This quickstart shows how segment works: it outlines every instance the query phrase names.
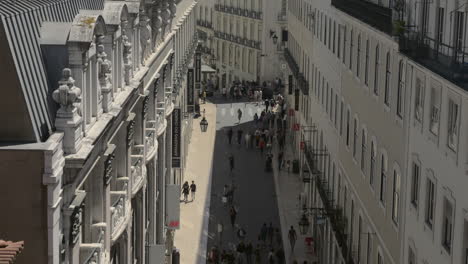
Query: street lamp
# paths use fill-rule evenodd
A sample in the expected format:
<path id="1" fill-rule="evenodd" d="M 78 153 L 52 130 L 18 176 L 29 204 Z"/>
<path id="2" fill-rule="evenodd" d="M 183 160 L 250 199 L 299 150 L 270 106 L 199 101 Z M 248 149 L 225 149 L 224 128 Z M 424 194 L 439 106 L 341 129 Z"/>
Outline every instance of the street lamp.
<path id="1" fill-rule="evenodd" d="M 278 38 L 276 34 L 273 36 L 273 43 L 276 44 L 277 44 Z"/>
<path id="2" fill-rule="evenodd" d="M 308 219 L 305 214 L 303 214 L 299 222 L 299 225 L 300 233 L 303 235 L 307 234 L 310 224 Z"/>
<path id="3" fill-rule="evenodd" d="M 205 117 L 205 109 L 203 109 L 203 117 L 201 121 L 200 122 L 200 127 L 202 132 L 206 132 L 207 131 L 208 123 L 208 122 Z"/>

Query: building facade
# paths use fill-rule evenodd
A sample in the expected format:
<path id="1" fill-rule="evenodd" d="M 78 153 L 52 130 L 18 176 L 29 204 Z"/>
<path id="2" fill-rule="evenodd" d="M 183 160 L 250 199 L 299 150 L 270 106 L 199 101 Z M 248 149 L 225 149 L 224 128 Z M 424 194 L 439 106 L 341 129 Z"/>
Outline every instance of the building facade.
<path id="1" fill-rule="evenodd" d="M 183 179 L 187 146 L 190 139 L 191 113 L 187 111 L 185 84 L 187 66 L 191 62 L 197 41 L 195 12 L 196 2 L 191 0 L 143 1 L 137 0 L 115 1 L 63 1 L 16 3 L 0 2 L 2 62 L 2 74 L 7 84 L 2 102 L 0 119 L 5 122 L 19 121 L 0 130 L 2 166 L 0 175 L 18 175 L 18 177 L 3 178 L 1 188 L 2 211 L 8 211 L 12 219 L 21 219 L 20 223 L 3 218 L 0 222 L 2 236 L 14 239 L 21 236 L 30 249 L 19 256 L 16 263 L 171 263 L 174 235 L 179 226 L 178 212 L 180 184 Z M 18 199 L 17 190 L 26 190 Z"/>
<path id="2" fill-rule="evenodd" d="M 277 77 L 280 71 L 279 56 L 283 47 L 279 45 L 282 34 L 282 26 L 285 27 L 285 5 L 281 5 L 281 1 L 245 0 L 202 0 L 199 5 L 198 14 L 198 30 L 203 41 L 202 50 L 206 57 L 205 61 L 217 70 L 217 86 L 222 87 L 229 85 L 234 81 L 270 81 Z"/>
<path id="3" fill-rule="evenodd" d="M 304 190 L 301 196 L 303 212 L 313 226 L 309 233 L 314 238 L 315 256 L 311 258 L 318 263 L 466 263 L 468 239 L 466 196 L 463 192 L 466 170 L 465 132 L 467 124 L 463 119 L 468 83 L 466 5 L 451 1 L 446 2 L 382 1 L 321 1 L 294 0 L 288 2 L 288 41 L 284 56 L 288 65 L 286 90 L 289 99 L 288 126 L 295 156 L 300 161 Z"/>
<path id="4" fill-rule="evenodd" d="M 407 209 L 404 256 L 402 263 L 468 263 L 468 207 L 466 193 L 462 186 L 466 185 L 467 137 L 466 105 L 467 101 L 468 76 L 467 19 L 467 7 L 454 1 L 436 2 L 423 1 L 419 6 L 407 0 L 398 17 L 403 25 L 413 25 L 410 30 L 405 31 L 400 38 L 400 52 L 408 57 L 408 79 L 411 83 L 409 114 L 409 150 L 406 185 L 407 191 L 405 204 Z"/>
<path id="5" fill-rule="evenodd" d="M 403 198 L 404 200 L 407 162 L 408 116 L 408 91 L 406 79 L 407 59 L 398 52 L 398 44 L 391 35 L 392 21 L 391 10 L 388 3 L 375 4 L 362 1 L 350 4 L 345 1 L 318 1 L 295 0 L 288 2 L 288 26 L 289 34 L 285 58 L 289 65 L 290 75 L 286 86 L 290 85 L 291 127 L 295 128 L 291 139 L 296 149 L 296 156 L 302 163 L 301 176 L 304 182 L 303 203 L 304 213 L 312 224 L 311 234 L 315 242 L 316 262 L 321 263 L 401 263 L 404 219 Z"/>

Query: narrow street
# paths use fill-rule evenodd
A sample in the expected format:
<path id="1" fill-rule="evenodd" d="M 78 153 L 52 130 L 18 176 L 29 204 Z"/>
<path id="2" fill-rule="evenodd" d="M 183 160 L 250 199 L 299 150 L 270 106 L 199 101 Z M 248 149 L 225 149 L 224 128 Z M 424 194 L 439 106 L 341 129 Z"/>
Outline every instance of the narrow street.
<path id="1" fill-rule="evenodd" d="M 240 240 L 236 235 L 238 228 L 242 228 L 247 232 L 245 242 L 251 242 L 254 248 L 257 246 L 260 229 L 265 222 L 268 226 L 271 222 L 274 228 L 280 228 L 277 201 L 275 191 L 273 172 L 265 172 L 265 161 L 266 151 L 262 156 L 257 148 L 246 149 L 244 136 L 247 131 L 254 132 L 256 128 L 253 121 L 253 117 L 256 112 L 259 116 L 264 107 L 261 102 L 258 107 L 253 103 L 226 103 L 220 102 L 215 99 L 217 111 L 216 116 L 216 135 L 213 160 L 211 191 L 210 214 L 208 229 L 209 233 L 207 248 L 208 252 L 215 245 L 221 250 L 234 249 Z M 235 186 L 233 204 L 238 211 L 234 227 L 231 226 L 229 214 L 229 204 L 222 203 L 223 189 L 225 185 Z M 228 157 L 231 153 L 234 157 L 234 169 L 231 177 Z M 233 125 L 232 145 L 228 144 L 227 129 Z M 243 129 L 242 144 L 238 146 L 237 139 L 237 133 L 238 129 Z M 262 250 L 262 263 L 266 263 L 269 246 Z M 240 125 L 237 119 L 237 112 L 240 108 L 243 113 Z M 220 223 L 224 228 L 220 239 L 217 228 Z"/>

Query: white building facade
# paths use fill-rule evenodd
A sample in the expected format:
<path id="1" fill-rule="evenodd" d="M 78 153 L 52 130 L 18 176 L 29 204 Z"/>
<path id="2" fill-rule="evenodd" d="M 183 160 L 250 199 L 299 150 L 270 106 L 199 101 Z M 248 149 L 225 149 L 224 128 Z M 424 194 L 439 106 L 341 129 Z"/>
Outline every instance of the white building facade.
<path id="1" fill-rule="evenodd" d="M 32 178 L 42 178 L 30 195 L 40 202 L 43 213 L 21 225 L 5 222 L 5 231 L 13 237 L 22 235 L 31 247 L 30 254 L 24 254 L 25 263 L 171 263 L 174 235 L 179 226 L 178 212 L 180 188 L 183 177 L 192 116 L 187 110 L 184 78 L 197 44 L 195 15 L 196 1 L 186 0 L 141 1 L 137 0 L 117 1 L 84 1 L 61 1 L 52 6 L 39 1 L 32 1 L 27 5 L 9 5 L 2 1 L 2 44 L 6 44 L 11 54 L 4 63 L 16 69 L 17 75 L 5 76 L 6 80 L 19 80 L 17 87 L 12 84 L 6 92 L 11 95 L 24 90 L 24 102 L 29 110 L 16 117 L 30 122 L 31 136 L 21 136 L 28 129 L 20 128 L 15 140 L 12 131 L 2 130 L 2 147 L 0 151 L 6 157 L 21 150 L 27 156 L 43 152 L 42 165 L 36 168 L 44 174 L 25 174 L 27 181 Z M 12 210 L 10 206 L 22 207 L 27 211 L 30 206 L 24 198 L 25 205 L 20 201 L 14 205 L 2 204 L 3 210 L 12 212 L 12 217 L 20 218 L 23 211 Z M 4 164 L 0 169 L 4 175 L 15 168 Z M 49 118 L 38 126 L 41 115 Z M 34 250 L 48 253 L 45 257 L 41 254 L 34 254 Z M 44 110 L 40 109 L 42 101 L 48 103 Z M 42 80 L 51 87 L 40 86 Z M 16 161 L 21 162 L 25 157 L 16 157 Z M 4 179 L 5 186 L 9 186 L 8 179 Z M 22 64 L 28 61 L 31 65 Z"/>

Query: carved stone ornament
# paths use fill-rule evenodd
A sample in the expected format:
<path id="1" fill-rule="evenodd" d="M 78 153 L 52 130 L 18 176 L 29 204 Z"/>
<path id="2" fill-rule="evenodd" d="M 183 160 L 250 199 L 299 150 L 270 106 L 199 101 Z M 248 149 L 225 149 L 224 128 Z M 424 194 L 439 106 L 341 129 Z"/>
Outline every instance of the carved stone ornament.
<path id="1" fill-rule="evenodd" d="M 148 57 L 151 52 L 151 35 L 152 37 L 151 30 L 151 26 L 149 25 L 150 21 L 146 14 L 145 10 L 141 10 L 140 17 L 141 18 L 140 23 L 140 34 L 141 54 L 142 58 L 141 59 L 142 63 Z"/>
<path id="2" fill-rule="evenodd" d="M 97 47 L 97 52 L 98 62 L 100 66 L 99 71 L 99 75 L 98 75 L 101 88 L 102 87 L 108 87 L 111 83 L 112 63 L 107 59 L 107 55 L 104 50 L 104 45 L 100 44 Z"/>
<path id="3" fill-rule="evenodd" d="M 77 242 L 79 237 L 81 224 L 82 222 L 82 205 L 76 207 L 70 217 L 70 244 L 73 245 Z"/>
<path id="4" fill-rule="evenodd" d="M 133 141 L 134 132 L 135 120 L 131 120 L 128 125 L 127 128 L 127 147 L 130 147 L 132 145 Z"/>
<path id="5" fill-rule="evenodd" d="M 171 0 L 170 2 L 170 6 L 169 6 L 171 14 L 171 18 L 174 18 L 176 14 L 177 9 L 177 5 L 175 0 Z"/>
<path id="6" fill-rule="evenodd" d="M 71 69 L 65 68 L 62 72 L 62 78 L 59 82 L 59 88 L 54 91 L 52 95 L 53 99 L 58 103 L 59 103 L 61 107 L 59 111 L 71 113 L 77 105 L 81 100 L 80 96 L 82 91 L 78 87 L 74 86 L 75 81 L 71 76 Z M 82 111 L 78 111 L 80 115 Z"/>
<path id="7" fill-rule="evenodd" d="M 149 102 L 149 96 L 145 96 L 144 100 L 143 98 L 142 107 L 142 113 L 143 119 L 147 119 L 146 118 L 148 114 Z"/>
<path id="8" fill-rule="evenodd" d="M 158 92 L 158 87 L 160 80 L 160 78 L 156 78 L 156 79 L 153 85 L 153 94 L 155 99 L 157 98 Z"/>
<path id="9" fill-rule="evenodd" d="M 114 161 L 115 155 L 114 153 L 111 153 L 113 154 L 109 154 L 104 164 L 104 183 L 106 186 L 110 183 L 112 176 L 112 169 L 113 171 L 112 164 L 113 159 Z"/>

